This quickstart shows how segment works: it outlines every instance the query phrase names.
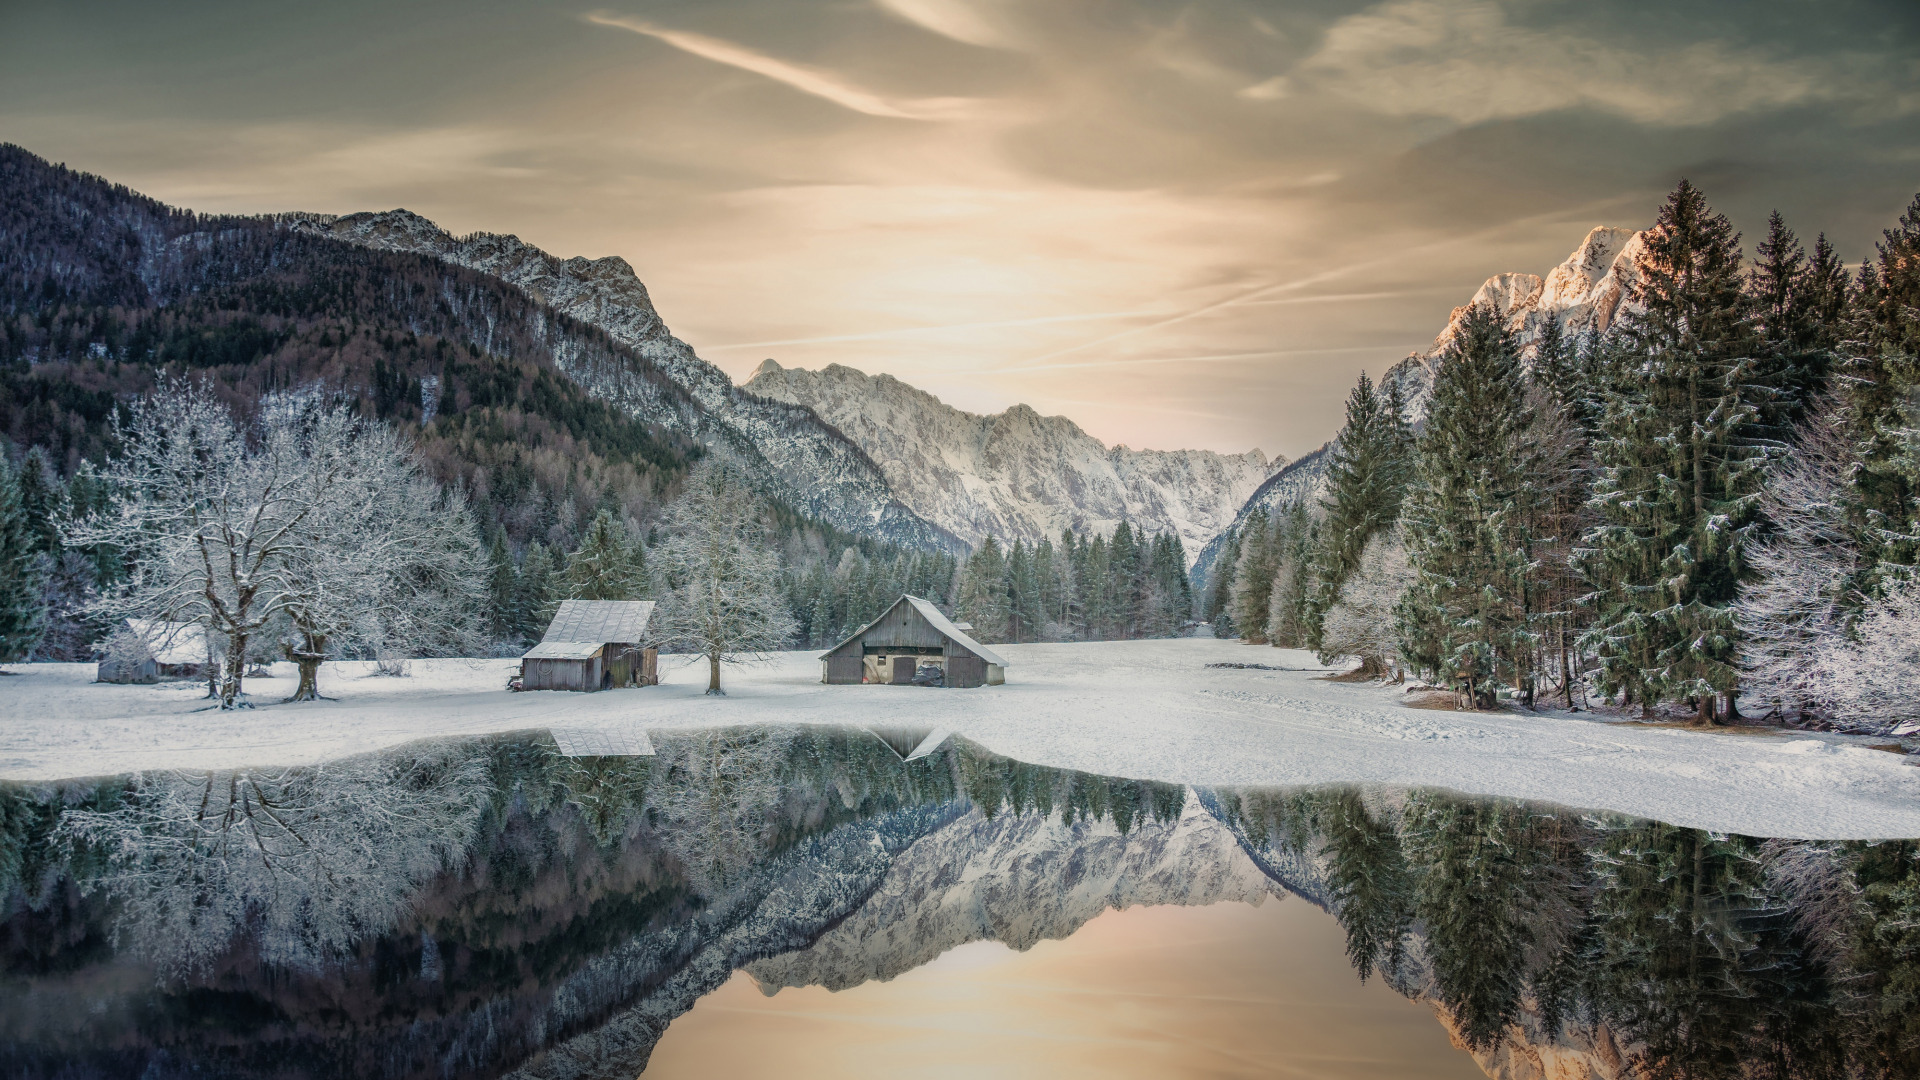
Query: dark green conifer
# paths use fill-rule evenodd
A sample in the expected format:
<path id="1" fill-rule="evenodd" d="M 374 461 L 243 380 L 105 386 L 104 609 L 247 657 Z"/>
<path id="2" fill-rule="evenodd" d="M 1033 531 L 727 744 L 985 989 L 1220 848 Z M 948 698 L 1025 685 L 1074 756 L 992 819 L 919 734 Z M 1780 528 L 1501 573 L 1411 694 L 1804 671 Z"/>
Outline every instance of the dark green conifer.
<path id="1" fill-rule="evenodd" d="M 1346 422 L 1340 432 L 1328 464 L 1325 513 L 1320 532 L 1322 546 L 1315 563 L 1315 583 L 1308 615 L 1308 646 L 1318 648 L 1320 623 L 1359 562 L 1368 540 L 1397 519 L 1407 486 L 1410 446 L 1396 384 L 1383 396 L 1363 372 L 1346 402 Z"/>
<path id="2" fill-rule="evenodd" d="M 1495 310 L 1478 304 L 1470 310 L 1440 359 L 1426 425 L 1417 444 L 1415 474 L 1403 514 L 1408 553 L 1416 577 L 1400 603 L 1407 659 L 1459 691 L 1470 706 L 1491 705 L 1499 688 L 1530 689 L 1533 634 L 1527 605 L 1530 492 L 1526 436 L 1532 420 L 1518 343 Z"/>
<path id="3" fill-rule="evenodd" d="M 23 502 L 18 473 L 4 443 L 0 443 L 0 662 L 25 659 L 39 642 L 48 616 L 44 592 L 44 553 L 38 549 Z"/>
<path id="4" fill-rule="evenodd" d="M 1602 523 L 1589 531 L 1581 570 L 1595 588 L 1596 622 L 1585 638 L 1600 660 L 1603 692 L 1626 691 L 1645 706 L 1662 699 L 1692 701 L 1704 723 L 1716 717 L 1715 694 L 1737 690 L 1737 631 L 1730 611 L 1743 574 L 1742 549 L 1756 527 L 1757 497 L 1765 466 L 1780 448 L 1760 428 L 1761 409 L 1769 405 L 1777 388 L 1764 382 L 1742 279 L 1738 233 L 1684 180 L 1660 211 L 1633 291 L 1638 307 L 1616 330 L 1595 451 L 1600 468 L 1595 499 Z"/>

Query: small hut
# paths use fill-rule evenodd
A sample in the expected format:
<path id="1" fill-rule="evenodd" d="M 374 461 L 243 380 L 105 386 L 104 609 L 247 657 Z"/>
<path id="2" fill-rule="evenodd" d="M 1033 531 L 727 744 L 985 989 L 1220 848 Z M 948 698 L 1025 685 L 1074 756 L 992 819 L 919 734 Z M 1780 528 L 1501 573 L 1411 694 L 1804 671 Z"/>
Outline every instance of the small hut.
<path id="1" fill-rule="evenodd" d="M 881 683 L 898 685 L 914 683 L 923 668 L 937 668 L 943 684 L 952 688 L 1003 684 L 1006 662 L 947 619 L 930 601 L 907 594 L 876 619 L 821 656 L 825 684 Z"/>
<path id="2" fill-rule="evenodd" d="M 529 690 L 595 691 L 632 686 L 645 686 L 657 684 L 657 647 L 650 642 L 649 625 L 656 603 L 652 601 L 615 601 L 563 600 L 540 643 L 523 656 L 520 689 Z"/>
<path id="3" fill-rule="evenodd" d="M 96 681 L 110 683 L 150 683 L 165 678 L 198 678 L 211 669 L 212 656 L 204 626 L 198 623 L 126 618 L 106 641 L 96 673 Z"/>

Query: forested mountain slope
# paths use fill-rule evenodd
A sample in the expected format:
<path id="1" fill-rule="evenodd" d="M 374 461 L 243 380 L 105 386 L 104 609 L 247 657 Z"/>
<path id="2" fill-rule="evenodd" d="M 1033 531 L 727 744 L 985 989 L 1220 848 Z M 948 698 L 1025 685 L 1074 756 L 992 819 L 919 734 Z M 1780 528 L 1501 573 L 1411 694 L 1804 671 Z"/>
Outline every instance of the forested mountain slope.
<path id="1" fill-rule="evenodd" d="M 764 476 L 781 499 L 801 511 L 841 528 L 915 546 L 957 547 L 952 537 L 929 525 L 897 500 L 880 470 L 861 448 L 805 406 L 773 400 L 736 387 L 729 377 L 671 334 L 629 264 L 617 257 L 560 259 L 514 237 L 483 232 L 456 238 L 425 218 L 405 210 L 347 215 L 286 214 L 277 218 L 290 229 L 379 250 L 424 254 L 480 271 L 521 288 L 536 301 L 599 330 L 670 379 L 705 410 L 704 438 L 721 438 L 765 463 Z M 575 379 L 597 397 L 624 402 L 623 372 L 602 369 L 578 372 Z"/>

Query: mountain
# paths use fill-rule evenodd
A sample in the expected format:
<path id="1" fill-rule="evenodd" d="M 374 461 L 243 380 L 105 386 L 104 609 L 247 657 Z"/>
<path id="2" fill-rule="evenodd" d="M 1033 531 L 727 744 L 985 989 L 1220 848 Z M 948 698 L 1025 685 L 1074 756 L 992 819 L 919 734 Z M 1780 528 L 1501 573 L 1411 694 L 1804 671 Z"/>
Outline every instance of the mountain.
<path id="1" fill-rule="evenodd" d="M 806 407 L 851 438 L 876 462 L 899 499 L 919 516 L 973 544 L 991 535 L 1003 541 L 1057 538 L 1062 529 L 1108 533 L 1121 522 L 1150 533 L 1173 532 L 1181 537 L 1190 558 L 1232 521 L 1233 513 L 1285 459 L 1270 461 L 1258 449 L 1234 456 L 1199 450 L 1159 451 L 1107 446 L 1064 417 L 1044 417 L 1022 404 L 990 417 L 964 412 L 889 375 L 871 375 L 837 364 L 818 371 L 785 368 L 768 359 L 745 386 L 753 394 Z"/>
<path id="2" fill-rule="evenodd" d="M 798 510 L 841 528 L 916 547 L 958 548 L 955 538 L 924 520 L 895 498 L 884 475 L 861 448 L 804 406 L 770 399 L 736 387 L 728 376 L 670 333 L 630 265 L 618 257 L 560 259 L 512 236 L 480 232 L 457 238 L 420 215 L 400 210 L 339 216 L 299 213 L 277 217 L 290 229 L 380 250 L 422 254 L 485 273 L 520 288 L 534 301 L 603 331 L 670 378 L 702 407 L 707 424 L 695 435 L 704 442 L 724 441 L 750 461 L 763 460 L 774 494 Z M 571 372 L 591 394 L 626 405 L 622 371 Z M 671 418 L 643 417 L 670 425 Z"/>
<path id="3" fill-rule="evenodd" d="M 1408 406 L 1408 417 L 1417 424 L 1425 415 L 1439 359 L 1474 304 L 1490 305 L 1503 316 L 1525 349 L 1530 349 L 1550 316 L 1557 316 L 1566 335 L 1605 334 L 1632 306 L 1630 298 L 1646 243 L 1643 231 L 1604 226 L 1593 228 L 1573 252 L 1543 278 L 1529 273 L 1504 273 L 1488 278 L 1466 304 L 1455 308 L 1431 347 L 1398 362 L 1381 376 L 1381 387 L 1397 383 Z M 1193 568 L 1196 583 L 1205 580 L 1227 539 L 1256 508 L 1272 511 L 1303 499 L 1317 500 L 1325 490 L 1325 469 L 1336 440 L 1299 459 L 1267 480 L 1241 506 L 1230 524 L 1203 546 Z"/>
<path id="4" fill-rule="evenodd" d="M 1104 911 L 1143 905 L 1204 906 L 1227 901 L 1257 904 L 1286 895 L 1242 852 L 1233 833 L 1190 796 L 1178 820 L 1138 822 L 1125 832 L 1110 819 L 1067 821 L 1061 814 L 988 814 L 977 807 L 917 841 L 896 857 L 864 905 L 803 949 L 756 961 L 745 968 L 767 994 L 784 987 L 818 985 L 837 991 L 873 980 L 889 980 L 972 940 L 995 940 L 1022 952 L 1039 941 L 1064 939 Z"/>

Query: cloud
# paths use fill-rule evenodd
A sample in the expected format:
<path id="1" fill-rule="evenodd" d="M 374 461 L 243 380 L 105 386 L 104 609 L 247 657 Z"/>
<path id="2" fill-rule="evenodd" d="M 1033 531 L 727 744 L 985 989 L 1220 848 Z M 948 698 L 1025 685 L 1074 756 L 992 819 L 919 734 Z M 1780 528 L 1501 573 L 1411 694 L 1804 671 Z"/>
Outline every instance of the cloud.
<path id="1" fill-rule="evenodd" d="M 1292 71 L 1294 88 L 1310 84 L 1385 114 L 1440 116 L 1465 124 L 1531 115 L 1573 107 L 1595 108 L 1648 124 L 1679 126 L 1709 123 L 1734 113 L 1854 96 L 1868 89 L 1836 65 L 1789 60 L 1712 41 L 1655 49 L 1624 48 L 1566 31 L 1548 32 L 1510 24 L 1503 6 L 1490 0 L 1396 0 L 1335 22 L 1328 30 L 1320 49 Z M 1242 96 L 1260 99 L 1285 83 L 1272 79 L 1240 91 Z"/>
<path id="2" fill-rule="evenodd" d="M 976 101 L 961 98 L 891 99 L 851 85 L 832 73 L 787 62 L 727 41 L 691 32 L 666 29 L 635 19 L 602 12 L 585 15 L 586 21 L 651 37 L 682 51 L 710 61 L 753 73 L 856 112 L 877 117 L 926 121 L 956 119 L 974 112 Z"/>
<path id="3" fill-rule="evenodd" d="M 1286 76 L 1276 76 L 1261 82 L 1247 86 L 1236 92 L 1237 96 L 1256 101 L 1273 101 L 1286 97 L 1290 92 L 1290 82 Z"/>
<path id="4" fill-rule="evenodd" d="M 921 28 L 962 43 L 983 47 L 1013 49 L 1019 44 L 1007 32 L 990 20 L 974 5 L 961 0 L 874 0 L 881 9 Z"/>

